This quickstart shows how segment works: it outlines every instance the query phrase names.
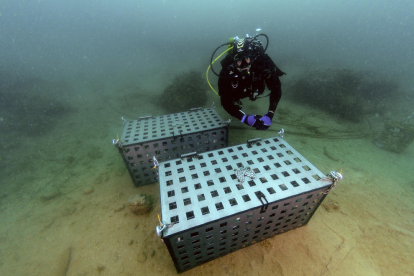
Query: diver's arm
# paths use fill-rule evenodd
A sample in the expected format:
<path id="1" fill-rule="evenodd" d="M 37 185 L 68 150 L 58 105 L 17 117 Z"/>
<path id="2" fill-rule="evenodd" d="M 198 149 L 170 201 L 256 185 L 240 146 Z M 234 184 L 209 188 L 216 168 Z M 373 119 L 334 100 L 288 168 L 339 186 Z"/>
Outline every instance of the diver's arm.
<path id="1" fill-rule="evenodd" d="M 269 103 L 269 112 L 274 113 L 280 100 L 282 95 L 281 84 L 279 77 L 275 76 L 270 76 L 270 77 L 266 82 L 267 85 L 270 90 Z"/>
<path id="2" fill-rule="evenodd" d="M 281 83 L 279 77 L 284 75 L 287 73 L 285 73 L 278 68 L 271 58 L 267 55 L 265 55 L 265 62 L 267 69 L 266 71 L 270 72 L 270 73 L 265 80 L 266 84 L 268 88 L 271 92 L 269 98 L 269 112 L 274 113 L 281 98 L 282 94 L 281 87 Z"/>
<path id="3" fill-rule="evenodd" d="M 237 118 L 237 119 L 241 120 L 245 114 L 245 113 L 241 111 L 241 107 L 235 103 L 235 102 L 231 94 L 232 90 L 231 82 L 230 81 L 226 76 L 225 70 L 221 70 L 218 82 L 219 93 L 221 102 L 221 104 L 226 111 L 232 116 Z"/>

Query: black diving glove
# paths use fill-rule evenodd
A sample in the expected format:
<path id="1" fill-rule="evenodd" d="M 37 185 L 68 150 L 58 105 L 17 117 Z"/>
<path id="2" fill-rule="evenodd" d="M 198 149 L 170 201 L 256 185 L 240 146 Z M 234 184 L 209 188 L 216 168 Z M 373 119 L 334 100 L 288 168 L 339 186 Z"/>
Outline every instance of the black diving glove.
<path id="1" fill-rule="evenodd" d="M 244 115 L 242 119 L 241 118 L 241 122 L 253 127 L 257 127 L 260 123 L 260 118 L 263 116 L 257 115 Z"/>
<path id="2" fill-rule="evenodd" d="M 275 113 L 269 112 L 264 115 L 265 116 L 260 117 L 259 121 L 258 121 L 256 126 L 255 126 L 257 130 L 266 130 L 270 127 L 272 122 L 271 121 Z"/>

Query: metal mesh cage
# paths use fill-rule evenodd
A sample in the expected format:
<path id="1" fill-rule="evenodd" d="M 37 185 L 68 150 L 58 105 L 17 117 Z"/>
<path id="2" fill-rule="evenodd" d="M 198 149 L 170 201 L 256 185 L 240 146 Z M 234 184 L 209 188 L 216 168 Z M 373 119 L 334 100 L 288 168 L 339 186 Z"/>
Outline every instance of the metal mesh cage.
<path id="1" fill-rule="evenodd" d="M 322 193 L 331 186 L 332 182 L 323 181 L 324 174 L 315 167 L 281 138 L 277 137 L 217 150 L 201 154 L 196 157 L 177 159 L 161 163 L 159 168 L 161 208 L 163 222 L 170 225 L 163 233 L 163 238 L 173 259 L 178 273 L 272 236 L 307 224 L 313 214 L 326 195 Z"/>
<path id="2" fill-rule="evenodd" d="M 120 140 L 119 150 L 127 167 L 135 186 L 141 186 L 156 182 L 158 178 L 156 170 L 151 169 L 154 167 L 153 160 L 154 155 L 160 161 L 177 158 L 183 154 L 191 152 L 203 152 L 226 147 L 228 143 L 228 126 L 217 113 L 214 108 L 210 108 L 204 109 L 198 108 L 185 112 L 155 117 L 150 116 L 124 122 L 124 128 Z"/>

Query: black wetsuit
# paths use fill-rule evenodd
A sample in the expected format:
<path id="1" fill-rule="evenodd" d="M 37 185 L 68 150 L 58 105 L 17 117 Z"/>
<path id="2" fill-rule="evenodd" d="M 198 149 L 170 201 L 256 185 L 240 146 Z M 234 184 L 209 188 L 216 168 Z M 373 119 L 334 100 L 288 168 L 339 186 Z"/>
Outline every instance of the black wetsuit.
<path id="1" fill-rule="evenodd" d="M 255 100 L 257 96 L 262 95 L 266 84 L 270 91 L 269 100 L 269 109 L 264 112 L 270 111 L 274 112 L 281 97 L 281 83 L 278 77 L 286 74 L 281 71 L 267 54 L 263 54 L 251 60 L 250 74 L 247 70 L 239 71 L 235 68 L 233 55 L 229 54 L 221 61 L 222 69 L 220 72 L 218 83 L 219 90 L 219 94 L 221 98 L 221 104 L 226 111 L 231 115 L 241 120 L 245 114 L 241 111 L 240 100 L 247 97 L 251 100 Z"/>

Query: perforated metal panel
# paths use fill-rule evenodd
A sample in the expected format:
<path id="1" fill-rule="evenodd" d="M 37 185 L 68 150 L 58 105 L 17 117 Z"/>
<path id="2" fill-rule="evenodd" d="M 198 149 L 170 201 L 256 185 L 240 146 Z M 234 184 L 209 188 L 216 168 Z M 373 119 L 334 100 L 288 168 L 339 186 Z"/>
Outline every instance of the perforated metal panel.
<path id="1" fill-rule="evenodd" d="M 173 224 L 163 232 L 163 238 L 173 259 L 178 272 L 181 272 L 233 251 L 275 235 L 307 224 L 313 214 L 326 195 L 324 193 L 333 183 L 321 180 L 325 176 L 285 141 L 280 137 L 262 140 L 256 143 L 249 143 L 200 154 L 198 159 L 192 157 L 162 162 L 159 167 L 161 208 L 163 224 Z M 236 176 L 249 168 L 255 173 L 255 177 L 244 176 L 244 181 Z"/>
<path id="2" fill-rule="evenodd" d="M 192 152 L 203 152 L 226 147 L 228 143 L 228 126 L 213 108 L 202 109 L 200 108 L 185 112 L 155 117 L 151 116 L 125 122 L 123 132 L 121 136 L 119 149 L 133 181 L 135 186 L 142 186 L 156 182 L 158 178 L 157 171 L 153 169 L 153 155 L 160 161 L 174 159 L 184 154 Z"/>

